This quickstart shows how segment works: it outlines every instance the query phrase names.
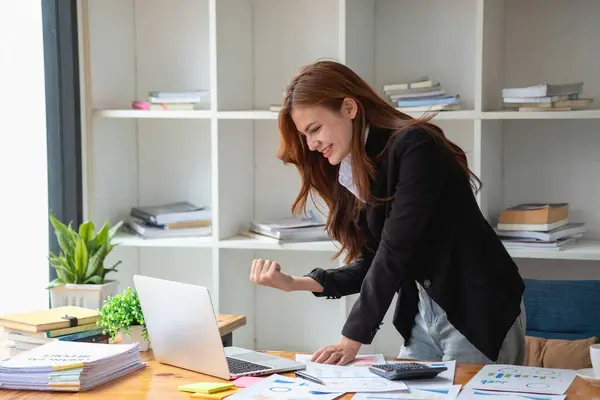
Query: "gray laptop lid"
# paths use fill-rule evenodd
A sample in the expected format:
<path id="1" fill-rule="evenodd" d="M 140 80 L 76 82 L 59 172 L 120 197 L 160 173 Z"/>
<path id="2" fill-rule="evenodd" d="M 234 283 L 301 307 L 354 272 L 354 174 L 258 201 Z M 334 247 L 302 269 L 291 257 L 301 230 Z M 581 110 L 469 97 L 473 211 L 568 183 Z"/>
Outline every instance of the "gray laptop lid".
<path id="1" fill-rule="evenodd" d="M 230 378 L 229 370 L 223 347 L 213 306 L 208 290 L 204 287 L 154 278 L 138 275 L 134 275 L 133 279 L 139 296 L 155 359 L 163 363 L 226 379 Z"/>

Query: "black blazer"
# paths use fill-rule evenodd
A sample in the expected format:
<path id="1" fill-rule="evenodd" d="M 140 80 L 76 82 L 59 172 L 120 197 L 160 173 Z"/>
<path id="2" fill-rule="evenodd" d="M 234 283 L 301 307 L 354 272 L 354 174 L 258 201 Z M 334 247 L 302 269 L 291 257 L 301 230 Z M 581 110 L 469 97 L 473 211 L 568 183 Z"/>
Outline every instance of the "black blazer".
<path id="1" fill-rule="evenodd" d="M 481 212 L 467 178 L 454 158 L 441 142 L 421 128 L 411 128 L 402 134 L 391 137 L 391 131 L 371 126 L 365 150 L 376 166 L 376 177 L 371 183 L 371 193 L 380 199 L 393 196 L 393 200 L 378 206 L 367 206 L 361 214 L 360 223 L 369 236 L 369 245 L 373 250 L 365 249 L 361 258 L 344 267 L 328 270 L 317 268 L 307 274 L 324 287 L 324 291 L 314 295 L 335 298 L 360 292 L 358 299 L 354 305 L 342 330 L 343 336 L 365 344 L 371 343 L 396 292 L 399 296 L 392 322 L 408 345 L 418 306 L 418 290 L 415 282 L 419 282 L 432 298 L 447 314 L 449 321 L 477 348 L 490 359 L 495 361 L 508 330 L 519 315 L 522 295 L 525 287 L 516 265 Z M 380 156 L 388 140 L 392 141 L 385 152 Z"/>

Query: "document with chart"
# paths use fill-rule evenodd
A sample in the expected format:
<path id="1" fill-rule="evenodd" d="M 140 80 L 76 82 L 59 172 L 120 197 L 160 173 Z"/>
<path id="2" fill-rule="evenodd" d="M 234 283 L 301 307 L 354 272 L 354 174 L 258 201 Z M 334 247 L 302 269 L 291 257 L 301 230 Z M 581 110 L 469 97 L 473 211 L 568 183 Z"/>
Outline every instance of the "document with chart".
<path id="1" fill-rule="evenodd" d="M 507 365 L 486 365 L 467 383 L 466 388 L 488 390 L 494 390 L 512 392 L 551 394 L 560 395 L 564 394 L 573 381 L 576 376 L 576 372 L 571 370 L 530 367 Z"/>
<path id="2" fill-rule="evenodd" d="M 369 371 L 368 366 L 341 366 L 331 365 L 309 362 L 306 367 L 305 374 L 309 375 L 322 381 L 324 385 L 321 391 L 326 392 L 382 392 L 404 390 L 408 390 L 407 385 L 402 381 L 392 381 L 379 376 Z"/>

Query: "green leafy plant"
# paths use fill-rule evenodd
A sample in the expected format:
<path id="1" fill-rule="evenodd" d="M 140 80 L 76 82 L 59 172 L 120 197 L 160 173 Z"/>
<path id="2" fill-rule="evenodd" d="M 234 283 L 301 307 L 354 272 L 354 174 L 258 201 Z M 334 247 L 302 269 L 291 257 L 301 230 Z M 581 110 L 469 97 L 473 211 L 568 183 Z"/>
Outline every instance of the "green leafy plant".
<path id="1" fill-rule="evenodd" d="M 110 272 L 115 272 L 119 261 L 109 268 L 104 268 L 104 262 L 107 256 L 117 244 L 111 242 L 117 232 L 123 224 L 121 220 L 110 229 L 107 220 L 98 233 L 94 235 L 95 227 L 91 221 L 87 221 L 80 225 L 78 231 L 73 230 L 71 222 L 67 225 L 56 219 L 50 212 L 50 219 L 61 251 L 58 256 L 50 251 L 49 261 L 56 271 L 58 277 L 50 283 L 48 289 L 66 284 L 104 284 L 106 275 Z"/>
<path id="2" fill-rule="evenodd" d="M 131 326 L 138 325 L 142 325 L 142 334 L 144 339 L 148 340 L 148 334 L 137 292 L 128 287 L 119 294 L 108 297 L 99 311 L 100 316 L 96 324 L 103 328 L 105 333 L 109 334 L 111 338 L 115 338 L 120 331 L 131 336 Z"/>

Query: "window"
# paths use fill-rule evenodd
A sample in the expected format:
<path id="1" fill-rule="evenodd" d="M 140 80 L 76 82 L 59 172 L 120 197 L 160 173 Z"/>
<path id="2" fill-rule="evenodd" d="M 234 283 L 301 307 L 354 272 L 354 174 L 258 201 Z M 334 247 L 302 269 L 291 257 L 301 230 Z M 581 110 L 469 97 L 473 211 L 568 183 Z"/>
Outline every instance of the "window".
<path id="1" fill-rule="evenodd" d="M 45 86 L 41 2 L 30 0 L 3 2 L 0 17 L 0 85 L 2 92 L 0 99 L 0 208 L 1 212 L 0 247 L 0 315 L 8 313 L 47 307 L 49 295 L 45 289 L 48 282 L 48 267 L 47 256 L 49 237 L 47 217 L 48 205 Z"/>

